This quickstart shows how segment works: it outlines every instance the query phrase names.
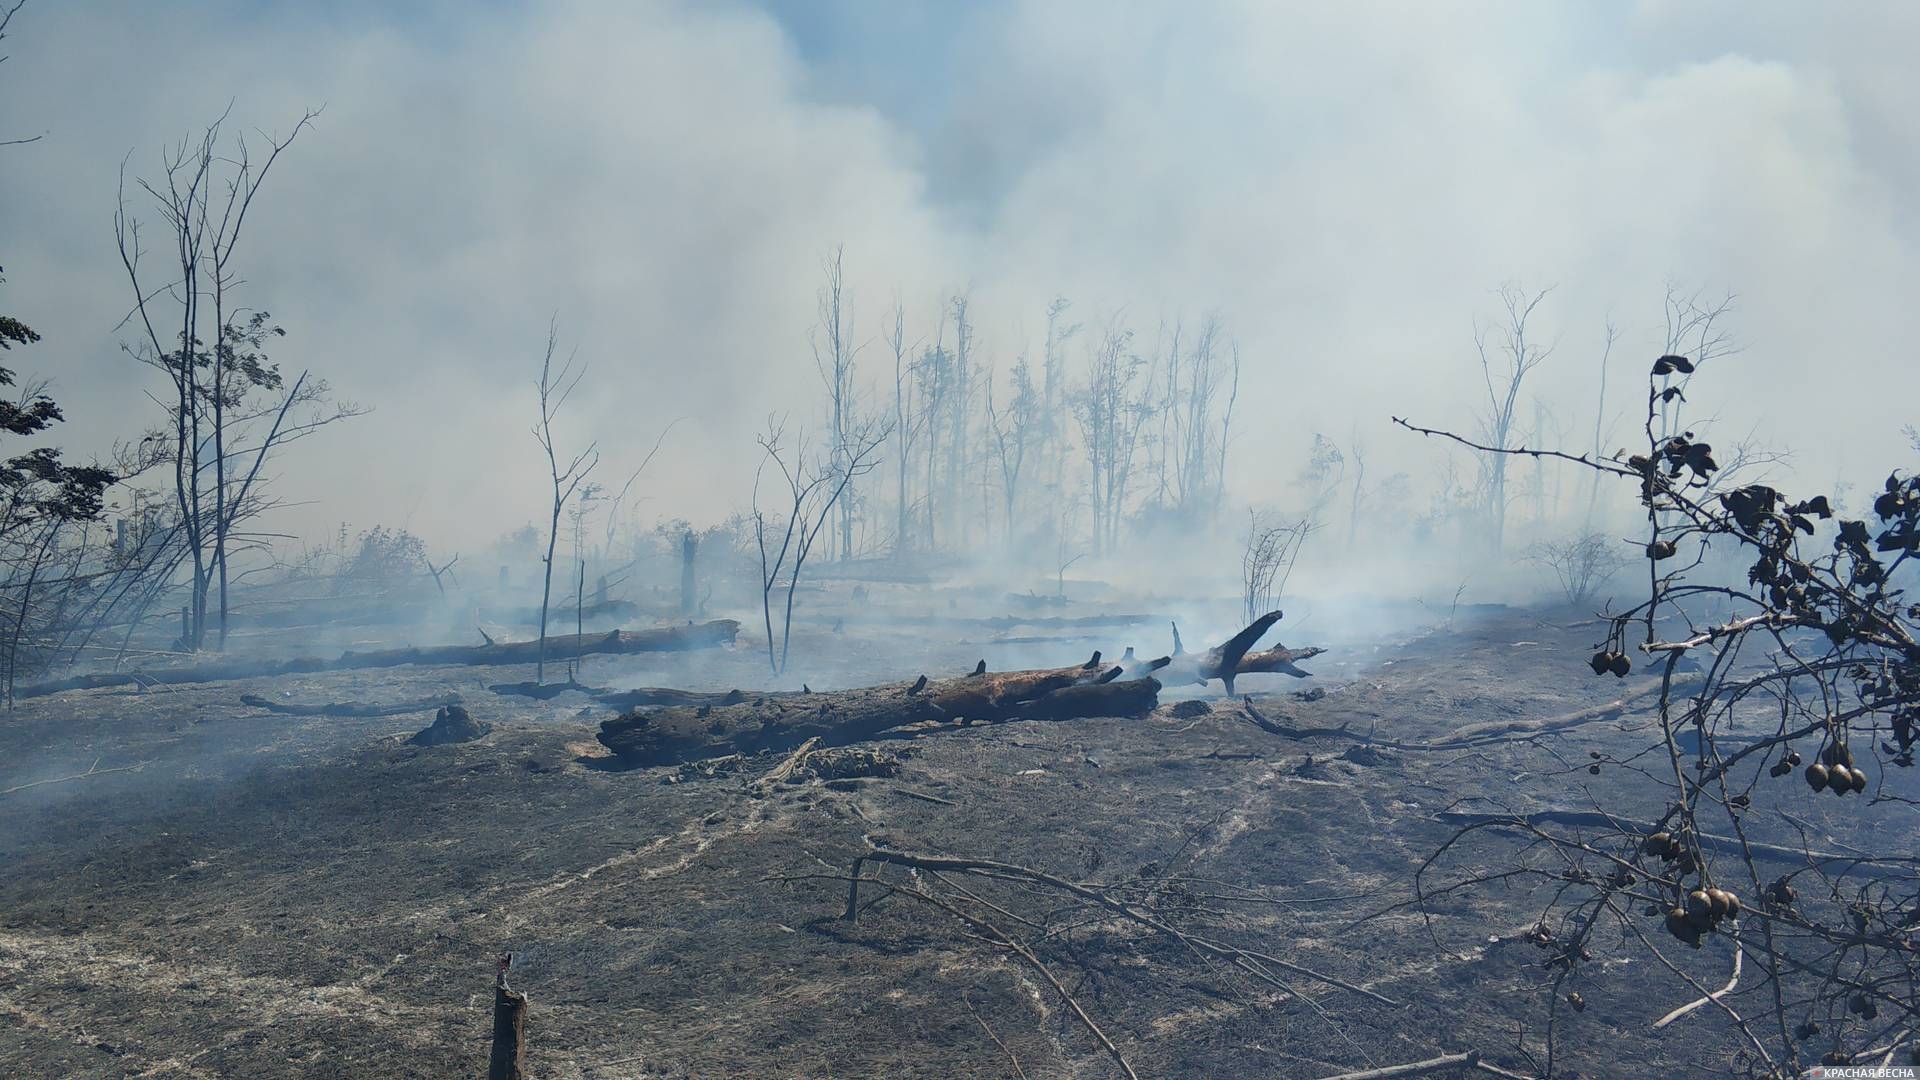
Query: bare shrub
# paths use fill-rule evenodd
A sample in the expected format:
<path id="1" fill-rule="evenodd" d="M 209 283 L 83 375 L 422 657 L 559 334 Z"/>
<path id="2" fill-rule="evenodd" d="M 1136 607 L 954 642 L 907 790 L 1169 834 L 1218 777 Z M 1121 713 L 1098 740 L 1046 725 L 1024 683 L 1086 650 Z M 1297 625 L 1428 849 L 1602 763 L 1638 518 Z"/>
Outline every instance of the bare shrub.
<path id="1" fill-rule="evenodd" d="M 1659 677 L 1651 741 L 1628 759 L 1594 753 L 1588 772 L 1620 767 L 1633 775 L 1631 804 L 1517 815 L 1476 815 L 1441 851 L 1480 828 L 1518 832 L 1527 840 L 1514 865 L 1491 877 L 1477 866 L 1438 886 L 1440 852 L 1422 868 L 1415 903 L 1491 880 L 1543 882 L 1550 897 L 1536 931 L 1552 974 L 1545 1071 L 1552 1073 L 1555 1027 L 1562 1000 L 1602 991 L 1583 976 L 1611 952 L 1650 954 L 1675 979 L 1676 1007 L 1653 1026 L 1658 1031 L 1694 1013 L 1725 1023 L 1746 1052 L 1727 1072 L 1798 1076 L 1810 1065 L 1912 1059 L 1911 1034 L 1920 1018 L 1920 967 L 1915 961 L 1920 861 L 1913 853 L 1911 769 L 1920 701 L 1920 607 L 1906 595 L 1920 557 L 1920 478 L 1888 475 L 1867 519 L 1842 518 L 1826 494 L 1798 500 L 1758 482 L 1727 490 L 1714 483 L 1721 462 L 1679 422 L 1679 384 L 1700 362 L 1667 354 L 1650 369 L 1642 453 L 1601 460 L 1550 451 L 1519 451 L 1578 463 L 1634 484 L 1646 517 L 1647 598 L 1612 619 L 1592 669 L 1624 676 L 1632 667 L 1626 640 Z M 1731 545 L 1751 561 L 1744 580 L 1729 583 L 1701 572 L 1708 544 Z M 1845 800 L 1859 826 L 1804 807 L 1809 790 Z M 1727 978 L 1685 953 L 1711 941 L 1726 958 Z M 1516 452 L 1406 425 L 1492 453 Z M 1819 833 L 1802 820 L 1809 813 L 1829 818 Z M 1700 669 L 1681 690 L 1682 661 Z"/>
<path id="2" fill-rule="evenodd" d="M 1249 623 L 1275 608 L 1275 599 L 1284 592 L 1286 581 L 1306 539 L 1316 528 L 1308 516 L 1293 520 L 1281 519 L 1270 513 L 1249 510 L 1249 530 L 1243 553 L 1242 568 L 1243 610 Z"/>
<path id="3" fill-rule="evenodd" d="M 1569 605 L 1586 605 L 1629 561 L 1619 550 L 1618 542 L 1598 533 L 1586 533 L 1565 540 L 1536 543 L 1530 550 L 1528 558 L 1553 572 Z"/>

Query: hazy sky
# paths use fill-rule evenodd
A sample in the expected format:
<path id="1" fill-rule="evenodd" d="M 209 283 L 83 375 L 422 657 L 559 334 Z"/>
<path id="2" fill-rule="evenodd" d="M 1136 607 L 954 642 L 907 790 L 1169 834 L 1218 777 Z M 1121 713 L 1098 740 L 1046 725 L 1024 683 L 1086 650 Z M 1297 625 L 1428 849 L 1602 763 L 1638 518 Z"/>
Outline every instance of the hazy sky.
<path id="1" fill-rule="evenodd" d="M 1621 328 L 1619 401 L 1657 350 L 1666 281 L 1742 297 L 1732 328 L 1745 350 L 1697 385 L 1734 426 L 1774 431 L 1814 482 L 1913 464 L 1898 428 L 1917 419 L 1920 139 L 1911 119 L 1920 8 L 1905 3 L 1363 3 L 867 2 L 470 4 L 123 3 L 35 0 L 15 20 L 0 68 L 0 137 L 46 136 L 0 152 L 0 304 L 47 339 L 12 362 L 56 379 L 70 442 L 98 446 L 144 422 L 155 377 L 119 352 L 114 328 L 130 301 L 110 231 L 118 166 L 151 173 L 162 149 L 232 105 L 235 126 L 284 131 L 309 104 L 326 110 L 270 179 L 246 243 L 246 304 L 270 310 L 290 333 L 275 354 L 376 411 L 300 446 L 279 469 L 289 531 L 405 524 L 446 550 L 474 549 L 539 512 L 543 483 L 530 434 L 532 384 L 549 315 L 592 367 L 562 431 L 563 443 L 599 439 L 616 482 L 672 418 L 685 416 L 648 481 L 645 509 L 712 521 L 746 502 L 756 426 L 773 410 L 810 421 L 818 386 L 806 344 L 823 253 L 843 242 L 864 339 L 897 294 L 908 305 L 909 336 L 930 335 L 942 291 L 972 289 L 985 355 L 1003 369 L 1037 344 L 1048 299 L 1065 294 L 1088 323 L 1120 308 L 1145 333 L 1163 316 L 1221 311 L 1238 335 L 1248 368 L 1232 477 L 1240 500 L 1282 500 L 1314 431 L 1365 440 L 1378 469 L 1421 469 L 1434 448 L 1387 427 L 1390 412 L 1464 427 L 1477 391 L 1472 332 L 1502 280 L 1559 285 L 1540 322 L 1559 343 L 1537 386 L 1569 430 L 1590 430 L 1594 358 L 1609 314 Z M 880 375 L 878 341 L 862 358 Z"/>

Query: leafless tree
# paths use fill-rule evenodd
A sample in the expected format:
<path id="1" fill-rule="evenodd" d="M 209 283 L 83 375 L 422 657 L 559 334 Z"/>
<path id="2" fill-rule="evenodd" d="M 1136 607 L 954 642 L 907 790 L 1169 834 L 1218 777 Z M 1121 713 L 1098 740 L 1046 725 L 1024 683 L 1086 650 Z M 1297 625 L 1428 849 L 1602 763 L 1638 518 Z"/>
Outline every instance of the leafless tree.
<path id="1" fill-rule="evenodd" d="M 827 394 L 830 452 L 833 469 L 843 469 L 847 466 L 850 437 L 858 424 L 855 379 L 854 321 L 851 301 L 846 289 L 843 266 L 844 246 L 837 246 L 824 261 L 824 282 L 817 297 L 818 321 L 809 335 L 815 366 Z M 853 485 L 848 484 L 848 496 L 837 502 L 838 518 L 839 558 L 852 558 L 854 515 Z"/>
<path id="2" fill-rule="evenodd" d="M 1164 354 L 1164 396 L 1162 404 L 1162 496 L 1177 516 L 1197 524 L 1217 513 L 1225 498 L 1225 471 L 1234 409 L 1238 399 L 1240 364 L 1238 345 L 1227 339 L 1219 316 L 1209 315 L 1188 350 L 1182 352 L 1180 328 L 1176 325 Z"/>
<path id="3" fill-rule="evenodd" d="M 764 454 L 755 478 L 752 505 L 754 532 L 759 555 L 763 613 L 770 669 L 775 675 L 786 672 L 795 596 L 804 566 L 835 507 L 855 480 L 881 464 L 875 455 L 891 434 L 890 427 L 868 419 L 849 433 L 848 456 L 840 466 L 829 460 L 818 465 L 808 462 L 810 451 L 803 433 L 789 446 L 783 423 L 770 417 L 766 429 L 757 440 Z M 780 474 L 786 500 L 783 519 L 771 521 L 761 507 L 761 484 L 770 466 Z M 777 647 L 771 615 L 774 595 L 785 575 L 784 613 Z M 778 532 L 777 546 L 770 546 L 771 536 Z"/>
<path id="4" fill-rule="evenodd" d="M 540 414 L 531 431 L 547 462 L 551 496 L 548 535 L 543 561 L 543 590 L 539 621 L 539 643 L 536 654 L 536 683 L 543 681 L 545 653 L 555 554 L 562 515 L 600 460 L 596 442 L 562 462 L 562 455 L 557 449 L 553 426 L 559 412 L 586 374 L 586 365 L 575 366 L 576 354 L 570 354 L 557 371 L 553 365 L 557 348 L 557 319 L 550 322 L 537 388 Z"/>
<path id="5" fill-rule="evenodd" d="M 6 32 L 7 28 L 15 14 L 25 6 L 26 0 L 18 0 L 0 12 L 0 41 L 4 41 L 7 36 Z M 30 137 L 18 138 L 0 139 L 0 146 L 22 145 L 36 141 L 43 136 L 35 135 Z M 8 55 L 0 55 L 0 64 L 8 59 Z"/>
<path id="6" fill-rule="evenodd" d="M 1075 405 L 1086 453 L 1095 552 L 1111 550 L 1117 546 L 1142 426 L 1155 409 L 1145 396 L 1152 390 L 1140 376 L 1145 364 L 1131 349 L 1133 334 L 1114 317 L 1091 350 L 1087 382 Z"/>
<path id="7" fill-rule="evenodd" d="M 188 647 L 204 646 L 210 600 L 215 603 L 218 645 L 225 647 L 231 555 L 235 547 L 254 539 L 236 534 L 239 523 L 269 506 L 260 496 L 262 468 L 275 450 L 320 428 L 365 410 L 331 401 L 328 385 L 304 370 L 288 382 L 266 356 L 266 343 L 284 334 L 266 312 L 238 309 L 233 295 L 242 283 L 237 258 L 249 213 L 275 162 L 318 114 L 308 110 L 284 137 L 268 137 L 258 155 L 247 138 L 225 139 L 225 114 L 199 135 L 164 152 L 159 177 L 135 182 L 158 212 L 167 237 L 167 268 L 156 281 L 143 270 L 142 226 L 129 205 L 124 164 L 114 227 L 122 263 L 134 295 L 134 307 L 122 324 L 134 323 L 140 336 L 126 351 L 168 377 L 168 398 L 156 400 L 168 417 L 177 514 L 183 526 L 192 571 Z"/>
<path id="8" fill-rule="evenodd" d="M 1504 451 L 1513 445 L 1521 391 L 1526 377 L 1553 352 L 1551 346 L 1541 346 L 1529 325 L 1537 308 L 1553 290 L 1549 288 L 1532 293 L 1512 283 L 1501 285 L 1496 294 L 1503 311 L 1499 323 L 1490 327 L 1476 326 L 1475 339 L 1488 406 L 1481 419 L 1482 434 L 1487 444 Z M 1503 547 L 1507 508 L 1507 454 L 1494 454 L 1485 459 L 1484 490 L 1494 550 Z"/>
<path id="9" fill-rule="evenodd" d="M 996 408 L 991 374 L 988 378 L 986 401 L 989 421 L 989 432 L 993 437 L 1006 519 L 1006 533 L 1009 540 L 1013 537 L 1018 519 L 1020 484 L 1031 444 L 1036 440 L 1041 421 L 1039 393 L 1032 380 L 1029 363 L 1023 357 L 1012 369 L 1012 399 L 1004 412 Z"/>
<path id="10" fill-rule="evenodd" d="M 904 553 L 910 545 L 910 459 L 917 439 L 924 425 L 924 414 L 915 401 L 919 383 L 914 379 L 914 362 L 908 358 L 911 349 L 906 340 L 904 304 L 896 297 L 886 340 L 892 351 L 894 376 L 894 432 L 897 475 L 897 496 L 894 546 L 896 554 Z"/>

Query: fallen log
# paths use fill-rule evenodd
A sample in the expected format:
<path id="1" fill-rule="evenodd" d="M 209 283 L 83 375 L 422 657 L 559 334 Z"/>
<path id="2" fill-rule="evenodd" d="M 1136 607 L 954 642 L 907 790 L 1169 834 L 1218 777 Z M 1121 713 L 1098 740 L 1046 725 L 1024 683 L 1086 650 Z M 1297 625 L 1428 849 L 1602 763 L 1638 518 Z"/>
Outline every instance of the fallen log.
<path id="1" fill-rule="evenodd" d="M 356 653 L 349 651 L 335 658 L 298 658 L 286 660 L 232 660 L 196 666 L 88 674 L 17 688 L 16 698 L 36 697 L 70 690 L 132 685 L 174 685 L 230 681 L 249 678 L 414 665 L 478 666 L 534 663 L 540 654 L 538 641 L 502 643 L 490 641 L 483 645 L 419 647 Z M 733 643 L 740 623 L 726 618 L 702 624 L 551 637 L 546 639 L 545 658 L 550 663 L 589 655 L 684 651 Z"/>
<path id="2" fill-rule="evenodd" d="M 578 692 L 599 703 L 618 709 L 628 709 L 645 706 L 670 706 L 733 705 L 745 699 L 744 693 L 736 689 L 723 692 L 686 691 L 672 688 L 646 687 L 624 690 L 593 687 L 574 682 L 542 684 L 530 682 L 490 684 L 489 691 L 505 696 L 521 696 L 548 701 L 563 693 Z M 778 692 L 760 696 L 781 696 Z"/>
<path id="3" fill-rule="evenodd" d="M 597 740 L 631 765 L 670 764 L 731 755 L 791 750 L 816 737 L 824 747 L 861 741 L 898 727 L 925 722 L 1043 720 L 1064 720 L 1104 716 L 1139 717 L 1153 711 L 1161 684 L 1153 678 L 1120 681 L 1121 667 L 1101 668 L 1095 660 L 1078 667 L 970 675 L 933 681 L 927 679 L 833 692 L 757 696 L 730 704 L 636 710 L 603 723 Z"/>
<path id="4" fill-rule="evenodd" d="M 376 705 L 352 703 L 330 703 L 318 705 L 308 705 L 286 702 L 277 702 L 263 696 L 251 694 L 241 695 L 241 704 L 283 715 L 314 717 L 373 718 L 427 711 L 461 703 L 461 695 L 451 693 L 428 698 L 385 705 Z"/>
<path id="5" fill-rule="evenodd" d="M 1228 694 L 1234 693 L 1234 680 L 1241 675 L 1259 673 L 1278 673 L 1300 678 L 1311 677 L 1311 673 L 1298 667 L 1296 662 L 1322 654 L 1325 650 L 1316 646 L 1294 650 L 1279 646 L 1266 650 L 1252 651 L 1252 647 L 1284 614 L 1278 610 L 1262 616 L 1225 642 L 1199 653 L 1182 653 L 1177 624 L 1173 627 L 1174 653 L 1159 676 L 1166 684 L 1190 682 L 1203 684 L 1212 679 L 1221 679 Z"/>

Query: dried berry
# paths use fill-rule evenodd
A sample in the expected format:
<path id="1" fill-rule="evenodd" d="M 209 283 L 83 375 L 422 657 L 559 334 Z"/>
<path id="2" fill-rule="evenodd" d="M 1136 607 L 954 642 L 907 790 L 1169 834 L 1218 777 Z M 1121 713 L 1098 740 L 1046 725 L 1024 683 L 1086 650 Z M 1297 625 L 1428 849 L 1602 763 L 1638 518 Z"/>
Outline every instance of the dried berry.
<path id="1" fill-rule="evenodd" d="M 1827 767 L 1817 762 L 1807 766 L 1804 775 L 1809 786 L 1816 792 L 1825 788 L 1829 779 L 1829 771 Z"/>

